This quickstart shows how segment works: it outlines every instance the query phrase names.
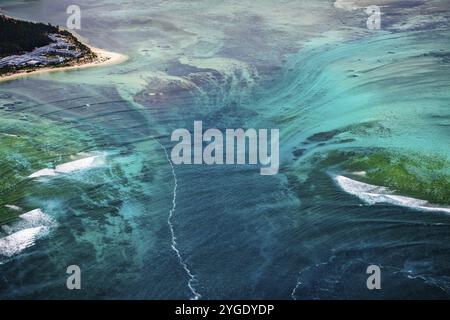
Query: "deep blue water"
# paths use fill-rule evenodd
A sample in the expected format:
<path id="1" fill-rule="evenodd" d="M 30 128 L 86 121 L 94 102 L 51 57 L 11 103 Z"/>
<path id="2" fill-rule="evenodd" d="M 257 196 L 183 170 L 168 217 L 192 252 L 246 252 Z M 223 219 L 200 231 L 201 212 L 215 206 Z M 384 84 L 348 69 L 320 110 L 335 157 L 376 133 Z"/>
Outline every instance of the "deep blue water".
<path id="1" fill-rule="evenodd" d="M 41 209 L 56 221 L 48 234 L 23 251 L 0 263 L 0 298 L 65 299 L 76 298 L 89 299 L 310 299 L 449 298 L 450 286 L 450 216 L 386 204 L 369 205 L 342 190 L 331 178 L 333 169 L 314 160 L 330 150 L 389 149 L 401 148 L 447 157 L 449 63 L 423 54 L 448 51 L 449 32 L 447 26 L 424 30 L 367 32 L 356 13 L 354 30 L 334 23 L 353 15 L 333 8 L 329 1 L 287 2 L 273 11 L 273 4 L 197 3 L 190 6 L 181 3 L 85 2 L 84 27 L 79 33 L 96 46 L 127 54 L 131 58 L 122 65 L 63 73 L 42 75 L 0 84 L 0 92 L 10 94 L 9 100 L 20 102 L 14 112 L 32 114 L 53 122 L 54 130 L 75 129 L 89 136 L 93 142 L 87 150 L 107 153 L 105 166 L 25 184 L 24 204 Z M 273 176 L 260 176 L 258 167 L 237 165 L 213 166 L 200 165 L 172 166 L 165 153 L 171 151 L 170 133 L 177 128 L 192 128 L 194 120 L 202 120 L 204 128 L 279 128 L 281 133 L 280 174 Z M 29 19 L 64 24 L 64 1 L 55 5 L 48 1 L 4 2 L 8 14 Z M 331 139 L 322 143 L 310 142 L 308 136 L 349 126 L 348 142 L 338 143 Z M 374 264 L 382 267 L 382 290 L 371 291 L 366 288 L 366 267 Z M 78 264 L 82 271 L 82 291 L 66 290 L 67 265 Z M 354 129 L 367 121 L 375 121 L 380 128 L 369 133 Z M 310 9 L 309 24 L 302 25 L 292 13 Z M 444 117 L 439 120 L 430 116 L 438 114 Z"/>

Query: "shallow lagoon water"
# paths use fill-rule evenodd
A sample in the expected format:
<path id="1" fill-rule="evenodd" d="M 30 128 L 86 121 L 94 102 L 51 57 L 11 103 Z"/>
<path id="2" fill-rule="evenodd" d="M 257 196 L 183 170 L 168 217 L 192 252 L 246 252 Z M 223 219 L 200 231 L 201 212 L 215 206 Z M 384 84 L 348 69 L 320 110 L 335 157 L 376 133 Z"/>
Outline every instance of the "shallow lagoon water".
<path id="1" fill-rule="evenodd" d="M 332 298 L 448 298 L 450 289 L 449 238 L 450 217 L 442 212 L 426 212 L 382 203 L 369 205 L 340 189 L 331 176 L 341 167 L 320 161 L 332 150 L 343 151 L 385 149 L 404 153 L 417 152 L 448 159 L 449 37 L 447 22 L 434 23 L 442 14 L 430 11 L 433 23 L 423 23 L 398 31 L 402 17 L 387 16 L 386 29 L 375 33 L 364 29 L 366 14 L 336 8 L 331 1 L 287 1 L 282 3 L 202 2 L 82 2 L 83 26 L 79 33 L 96 46 L 130 55 L 126 63 L 111 67 L 42 75 L 0 84 L 0 91 L 8 96 L 1 103 L 17 103 L 10 115 L 37 117 L 49 121 L 49 130 L 71 132 L 74 152 L 103 152 L 106 164 L 95 168 L 21 183 L 20 205 L 29 209 L 40 208 L 57 222 L 49 233 L 18 254 L 0 261 L 0 298 L 37 298 L 190 299 L 251 298 L 301 299 Z M 255 166 L 175 166 L 173 173 L 165 151 L 173 147 L 168 138 L 174 129 L 184 127 L 191 130 L 194 120 L 203 120 L 203 127 L 232 128 L 281 128 L 281 168 L 279 176 L 263 177 Z M 46 1 L 2 1 L 0 5 L 8 14 L 23 18 L 64 25 L 66 3 Z M 75 292 L 65 289 L 66 269 L 71 263 L 81 266 L 83 290 Z M 382 291 L 366 290 L 366 268 L 373 263 L 382 266 Z M 174 235 L 179 256 L 172 247 Z"/>

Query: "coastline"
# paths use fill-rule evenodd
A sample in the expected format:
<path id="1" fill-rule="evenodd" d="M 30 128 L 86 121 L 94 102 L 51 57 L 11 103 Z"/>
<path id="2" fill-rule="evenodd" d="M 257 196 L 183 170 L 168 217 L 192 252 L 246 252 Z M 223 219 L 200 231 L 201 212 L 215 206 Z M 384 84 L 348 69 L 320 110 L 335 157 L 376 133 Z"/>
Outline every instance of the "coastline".
<path id="1" fill-rule="evenodd" d="M 6 82 L 39 74 L 77 70 L 81 69 L 119 64 L 129 59 L 127 55 L 126 55 L 86 45 L 97 55 L 97 59 L 88 63 L 71 65 L 67 66 L 55 67 L 46 67 L 31 71 L 24 70 L 22 71 L 1 77 L 0 78 L 0 83 Z"/>

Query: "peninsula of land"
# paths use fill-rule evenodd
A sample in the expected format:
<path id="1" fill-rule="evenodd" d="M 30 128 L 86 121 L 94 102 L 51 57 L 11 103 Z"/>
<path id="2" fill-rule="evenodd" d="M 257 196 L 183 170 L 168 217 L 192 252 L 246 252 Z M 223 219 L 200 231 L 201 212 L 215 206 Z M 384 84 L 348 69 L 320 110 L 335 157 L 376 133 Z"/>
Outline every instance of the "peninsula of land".
<path id="1" fill-rule="evenodd" d="M 74 35 L 70 32 L 59 27 L 48 24 L 28 22 L 1 15 L 0 16 L 0 82 L 11 80 L 39 73 L 62 71 L 99 66 L 115 64 L 125 61 L 127 56 L 117 53 L 107 51 L 89 46 L 83 43 Z"/>

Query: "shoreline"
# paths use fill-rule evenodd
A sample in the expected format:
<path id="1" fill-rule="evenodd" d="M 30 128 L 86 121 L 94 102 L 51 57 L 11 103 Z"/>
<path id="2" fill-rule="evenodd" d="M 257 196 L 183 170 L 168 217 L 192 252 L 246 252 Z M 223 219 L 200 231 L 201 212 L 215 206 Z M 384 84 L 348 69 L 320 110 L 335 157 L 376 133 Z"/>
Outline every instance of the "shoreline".
<path id="1" fill-rule="evenodd" d="M 95 67 L 99 67 L 111 65 L 119 64 L 126 61 L 129 57 L 126 55 L 90 46 L 85 44 L 88 47 L 97 55 L 97 58 L 93 61 L 87 63 L 64 66 L 58 67 L 47 67 L 39 68 L 35 70 L 31 71 L 24 70 L 8 75 L 0 77 L 0 83 L 11 81 L 18 79 L 24 78 L 35 75 L 48 73 L 69 71 L 82 69 Z"/>

